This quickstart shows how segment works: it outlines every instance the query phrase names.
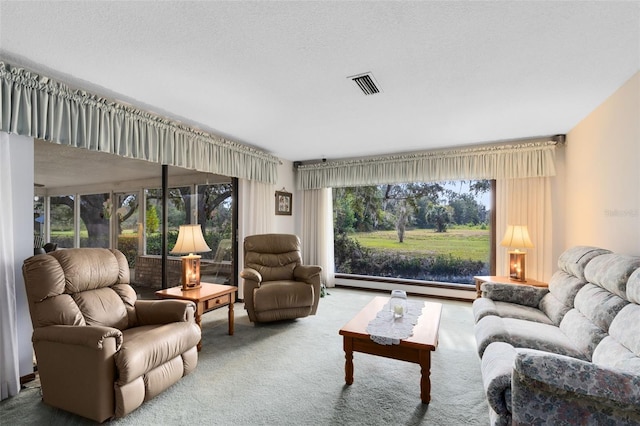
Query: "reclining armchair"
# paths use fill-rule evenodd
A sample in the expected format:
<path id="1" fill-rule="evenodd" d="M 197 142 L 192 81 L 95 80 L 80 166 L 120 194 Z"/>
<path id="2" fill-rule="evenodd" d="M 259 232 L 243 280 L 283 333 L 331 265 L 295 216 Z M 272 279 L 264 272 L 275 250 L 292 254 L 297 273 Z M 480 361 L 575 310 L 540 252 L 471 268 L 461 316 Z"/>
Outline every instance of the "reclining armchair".
<path id="1" fill-rule="evenodd" d="M 243 292 L 245 307 L 251 322 L 265 322 L 299 318 L 316 314 L 320 295 L 320 274 L 322 270 L 320 266 L 303 265 L 300 248 L 300 240 L 296 235 L 282 234 L 264 234 L 245 237 L 244 243 L 244 268 L 240 274 L 244 281 L 244 287 Z"/>
<path id="2" fill-rule="evenodd" d="M 182 377 L 195 369 L 198 359 L 196 346 L 200 339 L 200 330 L 194 321 L 195 306 L 192 302 L 177 300 L 136 300 L 136 293 L 129 284 L 129 265 L 121 251 L 96 248 L 81 248 L 55 251 L 30 257 L 23 263 L 23 272 L 33 329 L 32 339 L 41 383 L 43 401 L 47 404 L 99 422 L 115 417 L 122 417 L 174 384 Z"/>

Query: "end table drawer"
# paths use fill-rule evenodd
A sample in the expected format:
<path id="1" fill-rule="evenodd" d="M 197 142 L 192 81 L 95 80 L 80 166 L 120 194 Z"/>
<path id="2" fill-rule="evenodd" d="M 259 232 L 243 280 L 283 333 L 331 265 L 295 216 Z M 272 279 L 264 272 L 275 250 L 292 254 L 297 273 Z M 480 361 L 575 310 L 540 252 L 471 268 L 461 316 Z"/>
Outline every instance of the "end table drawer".
<path id="1" fill-rule="evenodd" d="M 205 310 L 213 309 L 219 306 L 222 306 L 230 304 L 230 299 L 231 295 L 228 294 L 223 296 L 216 298 L 208 300 L 205 303 Z"/>

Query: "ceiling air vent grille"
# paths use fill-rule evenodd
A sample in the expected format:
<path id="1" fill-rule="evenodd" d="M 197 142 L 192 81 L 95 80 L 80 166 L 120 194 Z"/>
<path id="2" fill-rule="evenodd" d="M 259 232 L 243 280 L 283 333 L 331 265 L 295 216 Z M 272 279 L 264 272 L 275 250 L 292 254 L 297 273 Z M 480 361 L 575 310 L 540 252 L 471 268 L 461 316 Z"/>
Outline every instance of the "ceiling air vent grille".
<path id="1" fill-rule="evenodd" d="M 372 95 L 381 92 L 372 74 L 370 73 L 364 73 L 366 74 L 361 74 L 349 77 L 348 78 L 355 82 L 365 95 Z"/>

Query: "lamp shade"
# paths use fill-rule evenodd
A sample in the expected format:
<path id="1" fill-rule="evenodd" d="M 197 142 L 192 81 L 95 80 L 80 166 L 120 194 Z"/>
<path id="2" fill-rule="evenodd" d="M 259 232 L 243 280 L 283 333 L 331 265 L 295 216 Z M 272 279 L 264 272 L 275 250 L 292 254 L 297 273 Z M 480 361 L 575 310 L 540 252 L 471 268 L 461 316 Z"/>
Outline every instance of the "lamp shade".
<path id="1" fill-rule="evenodd" d="M 501 242 L 501 246 L 507 247 L 518 248 L 535 248 L 529 236 L 528 230 L 526 225 L 508 225 L 503 239 Z"/>
<path id="2" fill-rule="evenodd" d="M 186 254 L 203 252 L 207 252 L 211 251 L 206 242 L 202 234 L 201 225 L 197 224 L 197 225 L 180 225 L 177 241 L 170 253 L 175 254 Z"/>

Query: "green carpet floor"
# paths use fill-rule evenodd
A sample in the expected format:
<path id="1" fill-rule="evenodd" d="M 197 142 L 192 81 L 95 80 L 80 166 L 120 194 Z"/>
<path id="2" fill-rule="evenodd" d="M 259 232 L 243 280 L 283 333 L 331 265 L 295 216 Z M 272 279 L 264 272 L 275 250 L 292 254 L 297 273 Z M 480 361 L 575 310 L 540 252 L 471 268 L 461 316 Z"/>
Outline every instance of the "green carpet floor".
<path id="1" fill-rule="evenodd" d="M 124 418 L 108 422 L 114 425 L 422 425 L 485 425 L 489 423 L 488 410 L 483 393 L 479 359 L 475 350 L 471 304 L 464 302 L 438 301 L 444 305 L 441 323 L 439 345 L 432 355 L 431 380 L 431 401 L 429 405 L 420 403 L 419 365 L 358 353 L 354 353 L 354 384 L 348 387 L 344 383 L 344 354 L 338 330 L 378 293 L 339 288 L 329 290 L 329 295 L 321 299 L 317 315 L 297 320 L 255 326 L 249 322 L 242 303 L 236 304 L 235 335 L 227 335 L 226 307 L 203 315 L 203 345 L 196 370 L 169 389 Z M 0 402 L 0 425 L 77 425 L 92 424 L 88 420 L 45 405 L 41 401 L 38 380 L 27 384 L 18 396 Z"/>

